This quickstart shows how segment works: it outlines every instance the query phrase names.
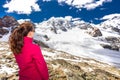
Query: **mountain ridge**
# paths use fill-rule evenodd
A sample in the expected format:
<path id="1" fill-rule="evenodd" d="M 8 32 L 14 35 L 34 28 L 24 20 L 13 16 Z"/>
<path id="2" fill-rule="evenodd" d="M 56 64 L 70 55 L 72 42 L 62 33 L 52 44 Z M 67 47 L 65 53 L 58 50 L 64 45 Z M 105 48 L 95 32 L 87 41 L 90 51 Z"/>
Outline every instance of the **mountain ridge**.
<path id="1" fill-rule="evenodd" d="M 120 43 L 120 36 L 118 31 L 112 29 L 115 27 L 116 29 L 116 25 L 114 26 L 112 27 L 107 24 L 105 25 L 104 26 L 105 22 L 101 23 L 100 25 L 96 25 L 91 23 L 87 23 L 82 20 L 78 18 L 72 18 L 71 16 L 67 16 L 65 17 L 53 17 L 48 20 L 44 21 L 40 23 L 35 23 L 36 26 L 35 29 L 36 32 L 34 38 L 34 42 L 42 47 L 42 52 L 46 60 L 48 67 L 50 76 L 50 80 L 81 80 L 92 79 L 97 80 L 95 79 L 101 80 L 106 79 L 119 80 L 120 78 L 120 61 L 119 63 L 120 57 Z M 0 40 L 0 63 L 1 61 L 0 68 L 0 79 L 4 80 L 5 79 L 11 80 L 15 79 L 16 80 L 18 79 L 18 75 L 17 70 L 18 72 L 18 67 L 15 61 L 15 59 L 10 50 L 8 44 L 8 38 L 12 29 L 15 27 L 13 26 L 9 26 L 11 27 L 2 27 L 2 29 L 10 30 L 7 33 L 3 34 L 1 39 Z M 26 20 L 19 20 L 16 22 L 21 23 L 25 21 L 31 21 L 28 19 L 24 19 Z M 117 21 L 115 17 L 111 22 Z M 105 21 L 108 23 L 109 19 Z M 118 21 L 118 25 L 119 27 L 119 23 Z"/>

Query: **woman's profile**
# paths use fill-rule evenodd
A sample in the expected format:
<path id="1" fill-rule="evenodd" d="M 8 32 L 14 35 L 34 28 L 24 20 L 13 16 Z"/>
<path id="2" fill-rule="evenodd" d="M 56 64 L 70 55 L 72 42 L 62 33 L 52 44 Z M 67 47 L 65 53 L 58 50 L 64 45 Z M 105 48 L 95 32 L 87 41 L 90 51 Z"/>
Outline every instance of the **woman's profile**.
<path id="1" fill-rule="evenodd" d="M 21 24 L 16 28 L 14 29 L 9 38 L 9 43 L 11 50 L 14 54 L 16 61 L 19 67 L 19 80 L 48 80 L 49 78 L 49 76 L 46 62 L 45 61 L 40 48 L 38 45 L 32 43 L 33 39 L 34 31 L 35 33 L 34 25 L 30 22 L 27 21 Z"/>

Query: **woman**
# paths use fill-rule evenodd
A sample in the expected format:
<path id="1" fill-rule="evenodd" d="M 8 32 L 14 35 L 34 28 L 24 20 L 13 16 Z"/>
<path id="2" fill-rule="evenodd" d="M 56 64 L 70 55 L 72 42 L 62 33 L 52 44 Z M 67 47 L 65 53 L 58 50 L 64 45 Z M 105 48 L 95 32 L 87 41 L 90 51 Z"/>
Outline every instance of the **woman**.
<path id="1" fill-rule="evenodd" d="M 32 23 L 28 22 L 25 22 L 21 24 L 20 23 L 19 27 L 18 27 L 14 30 L 10 36 L 9 41 L 10 47 L 12 52 L 14 53 L 16 61 L 19 67 L 19 80 L 48 80 L 49 77 L 48 72 L 47 66 L 42 54 L 41 51 L 40 47 L 37 45 L 32 43 L 33 39 L 34 31 L 35 33 L 34 25 Z"/>

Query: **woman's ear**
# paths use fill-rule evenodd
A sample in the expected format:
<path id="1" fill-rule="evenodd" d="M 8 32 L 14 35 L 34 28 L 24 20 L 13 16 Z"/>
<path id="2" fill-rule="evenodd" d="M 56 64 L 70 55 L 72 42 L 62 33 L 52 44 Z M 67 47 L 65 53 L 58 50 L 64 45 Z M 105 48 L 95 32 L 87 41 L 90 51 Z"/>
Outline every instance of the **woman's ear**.
<path id="1" fill-rule="evenodd" d="M 31 30 L 27 35 L 27 37 L 33 38 L 34 34 L 33 30 L 32 32 Z"/>

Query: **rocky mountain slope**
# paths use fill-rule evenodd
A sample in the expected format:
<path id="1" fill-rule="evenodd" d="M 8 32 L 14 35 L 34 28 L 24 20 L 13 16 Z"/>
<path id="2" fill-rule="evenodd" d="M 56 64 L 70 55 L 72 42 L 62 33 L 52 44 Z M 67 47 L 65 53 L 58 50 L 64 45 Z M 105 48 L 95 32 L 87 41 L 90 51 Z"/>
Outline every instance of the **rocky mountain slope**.
<path id="1" fill-rule="evenodd" d="M 36 25 L 36 33 L 38 33 L 35 38 L 39 40 L 38 37 L 45 43 L 49 45 L 48 43 L 52 37 L 57 35 L 58 37 L 61 33 L 62 34 L 66 32 L 69 33 L 69 31 L 71 31 L 77 28 L 80 32 L 77 34 L 82 34 L 82 35 L 78 35 L 78 37 L 85 36 L 87 36 L 85 35 L 86 33 L 93 37 L 93 38 L 96 37 L 96 39 L 100 40 L 104 42 L 109 43 L 109 45 L 103 44 L 104 45 L 100 45 L 104 48 L 115 50 L 119 51 L 120 47 L 120 43 L 119 45 L 120 39 L 119 40 L 120 36 L 120 31 L 119 33 L 120 27 L 119 29 L 120 24 L 119 22 L 120 20 L 119 15 L 117 18 L 116 16 L 111 19 L 105 21 L 98 25 L 93 24 L 89 23 L 83 21 L 78 18 L 73 18 L 69 16 L 68 16 L 64 18 L 63 17 L 55 18 L 53 17 L 46 21 L 44 21 L 38 24 L 37 22 Z M 73 35 L 74 37 L 75 32 Z M 107 46 L 109 47 L 104 47 Z M 83 34 L 82 33 L 83 31 Z M 40 35 L 42 36 L 39 36 Z M 72 35 L 71 36 L 72 38 Z"/>
<path id="2" fill-rule="evenodd" d="M 116 14 L 117 15 L 113 14 L 115 15 L 107 16 L 103 17 L 103 20 L 107 20 L 105 21 L 100 24 L 99 25 L 105 29 L 114 31 L 119 33 L 120 35 L 120 21 L 119 23 L 120 19 L 120 15 Z"/>
<path id="3" fill-rule="evenodd" d="M 113 30 L 112 27 L 110 29 L 109 27 L 105 28 L 103 27 L 107 27 L 102 25 L 106 23 L 107 21 L 106 25 L 108 25 L 108 22 L 110 20 L 105 21 L 105 22 L 101 23 L 101 25 L 97 25 L 85 22 L 84 21 L 77 18 L 73 18 L 69 16 L 65 17 L 59 17 L 57 18 L 53 17 L 48 20 L 44 21 L 40 23 L 36 23 L 36 34 L 34 38 L 39 41 L 43 43 L 49 47 L 50 48 L 57 50 L 63 51 L 71 54 L 76 56 L 83 57 L 92 58 L 102 62 L 108 63 L 115 66 L 120 68 L 120 63 L 118 62 L 120 57 L 119 50 L 120 52 L 120 37 L 119 32 Z M 117 21 L 115 27 L 114 25 L 112 26 L 116 28 L 117 23 L 119 26 L 119 22 Z M 116 18 L 111 20 L 110 21 L 116 22 Z M 119 20 L 119 18 L 117 18 L 117 20 Z"/>
<path id="4" fill-rule="evenodd" d="M 52 49 L 48 48 L 42 48 L 42 52 L 46 60 L 48 66 L 50 78 L 50 80 L 120 80 L 120 70 L 107 64 L 103 63 L 100 62 L 93 59 L 84 58 L 72 55 L 69 54 L 65 52 Z M 18 80 L 18 67 L 15 61 L 15 59 L 13 55 L 10 50 L 7 42 L 0 42 L 0 74 L 0 80 Z"/>

